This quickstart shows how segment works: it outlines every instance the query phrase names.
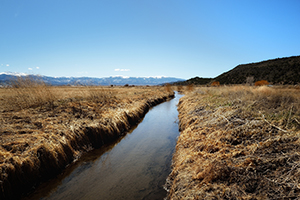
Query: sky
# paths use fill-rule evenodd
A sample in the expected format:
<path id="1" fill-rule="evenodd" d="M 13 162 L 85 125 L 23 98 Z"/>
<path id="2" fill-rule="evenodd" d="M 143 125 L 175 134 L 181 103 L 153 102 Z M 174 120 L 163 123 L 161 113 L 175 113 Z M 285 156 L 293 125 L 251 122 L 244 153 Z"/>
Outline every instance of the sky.
<path id="1" fill-rule="evenodd" d="M 15 72 L 59 77 L 63 76 L 88 77 L 128 76 L 133 77 L 164 76 L 188 79 L 196 76 L 213 78 L 239 65 L 271 59 L 300 55 L 300 0 L 295 0 L 0 0 L 0 72 Z"/>

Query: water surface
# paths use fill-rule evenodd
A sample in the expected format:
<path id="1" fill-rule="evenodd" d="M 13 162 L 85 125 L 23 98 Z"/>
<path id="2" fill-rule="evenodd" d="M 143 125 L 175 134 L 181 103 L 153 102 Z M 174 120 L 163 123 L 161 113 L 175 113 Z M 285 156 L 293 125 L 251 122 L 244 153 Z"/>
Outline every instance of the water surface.
<path id="1" fill-rule="evenodd" d="M 177 137 L 179 134 L 177 120 L 178 114 L 176 106 L 181 95 L 176 94 L 175 98 L 167 102 L 157 105 L 148 112 L 142 122 L 131 132 L 114 144 L 105 146 L 101 148 L 88 153 L 77 162 L 68 168 L 64 173 L 54 180 L 44 184 L 31 195 L 30 199 L 39 199 L 56 200 L 60 199 L 64 200 L 69 199 L 75 200 L 90 199 L 103 199 L 107 200 L 112 199 L 163 199 L 167 194 L 163 187 L 166 179 L 171 170 L 170 170 L 172 155 L 175 148 Z"/>

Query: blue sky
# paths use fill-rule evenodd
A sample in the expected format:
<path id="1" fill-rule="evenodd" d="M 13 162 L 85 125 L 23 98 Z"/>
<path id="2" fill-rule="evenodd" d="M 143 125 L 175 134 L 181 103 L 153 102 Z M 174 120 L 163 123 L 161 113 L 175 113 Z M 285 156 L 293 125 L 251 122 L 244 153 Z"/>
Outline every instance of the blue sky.
<path id="1" fill-rule="evenodd" d="M 168 76 L 188 79 L 196 76 L 203 77 L 214 77 L 233 68 L 239 64 L 243 64 L 281 57 L 300 55 L 300 0 L 294 0 L 201 0 L 55 0 L 0 0 L 0 72 L 10 71 L 51 76 L 76 76 L 103 77 L 119 75 L 130 76 Z"/>

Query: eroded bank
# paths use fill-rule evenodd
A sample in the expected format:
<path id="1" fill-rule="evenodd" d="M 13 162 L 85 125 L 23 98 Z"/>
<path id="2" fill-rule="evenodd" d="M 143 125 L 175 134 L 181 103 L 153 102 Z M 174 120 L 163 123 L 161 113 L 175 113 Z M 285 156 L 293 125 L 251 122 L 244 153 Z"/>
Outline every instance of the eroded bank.
<path id="1" fill-rule="evenodd" d="M 122 88 L 117 92 L 123 92 L 125 96 L 119 97 L 118 94 L 110 95 L 115 91 L 109 90 L 110 98 L 102 98 L 82 99 L 74 98 L 58 101 L 51 109 L 44 107 L 23 109 L 16 111 L 2 109 L 1 120 L 1 132 L 0 171 L 1 169 L 0 195 L 1 199 L 14 199 L 18 198 L 23 194 L 29 191 L 39 183 L 57 175 L 69 164 L 80 157 L 83 153 L 116 139 L 125 133 L 133 125 L 140 121 L 151 107 L 174 97 L 174 93 L 166 90 L 162 87 L 154 88 L 132 88 L 126 89 Z"/>
<path id="2" fill-rule="evenodd" d="M 75 163 L 75 166 L 70 169 L 65 170 L 58 179 L 55 179 L 49 183 L 45 183 L 42 187 L 37 188 L 34 194 L 25 199 L 31 200 L 40 199 L 46 200 L 69 199 L 75 200 L 88 199 L 149 199 L 164 199 L 167 194 L 164 188 L 165 181 L 170 172 L 171 159 L 175 148 L 177 138 L 179 134 L 177 120 L 178 115 L 177 108 L 178 101 L 181 95 L 176 94 L 174 99 L 168 101 L 151 108 L 150 110 L 136 128 L 127 134 L 119 141 L 109 146 L 92 151 L 86 154 Z"/>

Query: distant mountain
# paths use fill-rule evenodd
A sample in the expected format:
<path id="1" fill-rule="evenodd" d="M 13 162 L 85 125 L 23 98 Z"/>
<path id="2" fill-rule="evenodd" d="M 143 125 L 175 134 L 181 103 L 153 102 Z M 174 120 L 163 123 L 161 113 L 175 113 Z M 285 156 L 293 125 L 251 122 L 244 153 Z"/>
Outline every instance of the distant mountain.
<path id="1" fill-rule="evenodd" d="M 28 75 L 20 73 L 5 72 L 1 72 L 3 73 L 0 73 L 0 84 L 7 84 L 11 81 L 16 79 L 19 77 L 28 77 L 31 79 L 38 79 L 43 81 L 47 84 L 52 85 L 101 85 L 105 86 L 110 85 L 127 85 L 125 84 L 132 85 L 158 85 L 172 82 L 183 81 L 184 79 L 175 78 L 171 77 L 157 76 L 159 77 L 134 77 L 114 76 L 101 78 L 81 77 L 54 77 L 44 76 Z"/>
<path id="2" fill-rule="evenodd" d="M 246 83 L 246 79 L 253 76 L 254 82 L 261 80 L 266 80 L 273 84 L 296 84 L 300 83 L 300 56 L 293 56 L 291 57 L 279 58 L 260 62 L 247 64 L 239 65 L 231 70 L 220 75 L 213 79 L 216 81 L 218 81 L 222 84 L 242 84 Z"/>

